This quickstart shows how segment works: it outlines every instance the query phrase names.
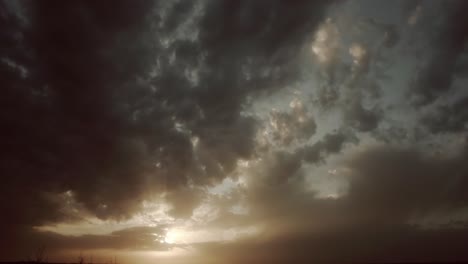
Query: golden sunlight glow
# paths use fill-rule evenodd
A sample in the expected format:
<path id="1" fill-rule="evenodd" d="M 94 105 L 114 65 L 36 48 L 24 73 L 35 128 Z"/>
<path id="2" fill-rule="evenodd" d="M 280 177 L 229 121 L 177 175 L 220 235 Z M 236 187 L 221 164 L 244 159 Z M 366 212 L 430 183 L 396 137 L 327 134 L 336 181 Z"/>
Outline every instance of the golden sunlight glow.
<path id="1" fill-rule="evenodd" d="M 367 54 L 365 47 L 357 43 L 353 43 L 349 49 L 349 53 L 353 58 L 353 63 L 359 65 L 360 65 L 365 58 Z"/>
<path id="2" fill-rule="evenodd" d="M 257 226 L 248 226 L 246 227 L 239 227 L 224 229 L 217 228 L 213 229 L 199 229 L 195 230 L 188 228 L 173 228 L 168 230 L 165 236 L 162 241 L 167 244 L 178 245 L 183 245 L 201 243 L 219 241 L 217 242 L 226 241 L 232 241 L 241 238 L 252 236 L 258 234 L 260 230 Z"/>
<path id="3" fill-rule="evenodd" d="M 182 244 L 186 243 L 184 240 L 184 233 L 182 230 L 178 229 L 170 229 L 166 234 L 165 239 L 164 237 L 164 242 L 168 244 Z"/>
<path id="4" fill-rule="evenodd" d="M 327 64 L 331 62 L 334 58 L 338 49 L 339 43 L 339 33 L 337 28 L 331 20 L 327 19 L 325 23 L 321 25 L 315 35 L 315 38 L 312 44 L 311 49 L 320 63 L 323 64 Z"/>

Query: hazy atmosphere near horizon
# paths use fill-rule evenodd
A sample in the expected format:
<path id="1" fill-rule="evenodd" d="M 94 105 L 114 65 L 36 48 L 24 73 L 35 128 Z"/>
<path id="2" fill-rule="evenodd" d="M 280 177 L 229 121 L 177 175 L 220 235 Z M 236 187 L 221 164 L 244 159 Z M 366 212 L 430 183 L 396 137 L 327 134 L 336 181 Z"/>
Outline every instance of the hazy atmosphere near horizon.
<path id="1" fill-rule="evenodd" d="M 418 262 L 468 261 L 468 0 L 175 0 L 155 1 L 135 0 L 0 0 L 0 261 L 23 261 L 110 264 L 182 264 Z"/>

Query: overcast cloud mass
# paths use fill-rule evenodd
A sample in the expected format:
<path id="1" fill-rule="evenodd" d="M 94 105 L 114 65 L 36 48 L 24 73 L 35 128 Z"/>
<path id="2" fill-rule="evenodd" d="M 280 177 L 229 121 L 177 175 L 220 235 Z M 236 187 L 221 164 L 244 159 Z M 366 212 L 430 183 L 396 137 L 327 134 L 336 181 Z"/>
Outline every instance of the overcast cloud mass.
<path id="1" fill-rule="evenodd" d="M 451 261 L 468 260 L 468 81 L 468 0 L 387 1 L 382 0 L 314 1 L 248 0 L 139 1 L 62 1 L 0 0 L 0 145 L 0 261 L 33 259 L 38 248 L 46 248 L 48 261 L 77 261 L 79 252 L 101 264 L 117 256 L 122 263 L 277 263 Z"/>

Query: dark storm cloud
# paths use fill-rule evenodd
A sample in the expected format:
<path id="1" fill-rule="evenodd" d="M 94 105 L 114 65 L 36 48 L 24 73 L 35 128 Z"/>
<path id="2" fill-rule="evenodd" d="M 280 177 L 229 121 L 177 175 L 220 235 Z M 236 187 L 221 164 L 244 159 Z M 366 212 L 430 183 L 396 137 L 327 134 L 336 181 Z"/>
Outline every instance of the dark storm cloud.
<path id="1" fill-rule="evenodd" d="M 316 230 L 320 230 L 324 223 L 329 224 L 338 222 L 347 219 L 341 214 L 343 206 L 332 201 L 316 199 L 316 193 L 309 190 L 307 186 L 305 164 L 319 165 L 331 156 L 340 153 L 348 144 L 357 141 L 352 134 L 343 131 L 325 135 L 323 139 L 309 146 L 301 148 L 294 152 L 282 151 L 271 152 L 264 156 L 259 163 L 250 168 L 247 174 L 252 176 L 246 179 L 248 188 L 240 194 L 250 209 L 250 213 L 243 221 L 251 224 L 262 223 L 265 228 L 264 233 L 268 236 L 292 232 Z"/>
<path id="2" fill-rule="evenodd" d="M 435 133 L 454 132 L 454 133 L 466 131 L 466 125 L 468 121 L 468 98 L 466 97 L 464 98 L 457 98 L 455 102 L 451 103 L 446 103 L 442 105 L 438 106 L 431 112 L 422 117 L 421 123 L 427 127 L 431 133 Z"/>
<path id="3" fill-rule="evenodd" d="M 27 9 L 33 23 L 28 27 L 16 30 L 15 34 L 23 37 L 18 39 L 13 33 L 11 41 L 18 41 L 16 45 L 4 43 L 14 51 L 4 51 L 1 56 L 7 56 L 18 64 L 23 64 L 29 73 L 26 79 L 11 73 L 3 76 L 2 121 L 7 129 L 1 132 L 6 145 L 2 152 L 2 175 L 6 175 L 2 190 L 3 195 L 18 200 L 14 206 L 10 204 L 11 199 L 2 199 L 2 210 L 8 212 L 4 222 L 11 217 L 16 224 L 28 221 L 37 224 L 55 214 L 54 210 L 49 210 L 41 197 L 41 192 L 63 192 L 69 189 L 76 189 L 77 196 L 91 209 L 97 206 L 104 194 L 91 193 L 105 186 L 109 193 L 122 191 L 118 184 L 137 198 L 141 193 L 136 178 L 127 176 L 136 174 L 137 166 L 131 165 L 142 151 L 133 135 L 128 134 L 121 119 L 112 112 L 110 91 L 118 80 L 113 78 L 133 75 L 145 60 L 136 54 L 138 49 L 109 44 L 116 41 L 118 28 L 125 25 L 121 30 L 130 30 L 141 25 L 140 14 L 150 6 L 136 4 L 129 8 L 123 3 L 115 3 L 115 12 L 110 12 L 104 4 L 89 5 L 82 2 L 52 2 L 44 4 L 30 3 Z M 120 52 L 127 55 L 117 64 L 106 58 L 106 53 Z M 132 206 L 113 199 L 123 213 Z M 13 190 L 24 190 L 24 196 L 13 195 Z M 128 72 L 118 68 L 123 64 L 128 64 Z M 106 183 L 106 178 L 110 176 L 118 180 Z M 16 18 L 11 14 L 7 19 Z"/>
<path id="4" fill-rule="evenodd" d="M 303 173 L 294 155 L 283 153 L 266 160 L 257 169 L 256 177 L 250 184 L 246 199 L 253 208 L 250 221 L 264 223 L 264 237 L 236 241 L 230 243 L 197 245 L 205 254 L 235 263 L 239 261 L 253 261 L 257 263 L 282 263 L 290 261 L 301 263 L 308 263 L 312 261 L 369 262 L 459 260 L 468 258 L 463 246 L 467 241 L 466 219 L 459 226 L 456 218 L 450 219 L 451 213 L 464 210 L 468 204 L 468 168 L 465 163 L 467 156 L 466 148 L 455 156 L 442 158 L 425 154 L 413 148 L 396 147 L 391 145 L 380 145 L 363 150 L 354 154 L 345 163 L 347 167 L 345 177 L 349 178 L 349 187 L 346 195 L 332 199 L 319 199 L 312 193 L 307 191 L 303 181 Z M 423 225 L 413 223 L 414 218 L 424 219 L 436 213 L 441 213 L 447 216 L 448 224 L 442 220 L 434 229 L 425 229 Z M 263 180 L 262 176 L 272 181 Z"/>
<path id="5" fill-rule="evenodd" d="M 417 6 L 421 4 L 423 2 L 420 0 L 410 0 L 406 1 L 403 1 L 402 10 L 403 8 L 403 14 L 406 18 L 407 17 L 417 8 Z"/>
<path id="6" fill-rule="evenodd" d="M 45 198 L 47 193 L 61 194 L 70 191 L 83 214 L 96 215 L 101 218 L 123 219 L 138 211 L 143 200 L 156 192 L 175 192 L 167 196 L 171 204 L 185 208 L 172 210 L 176 216 L 187 215 L 192 210 L 175 198 L 190 185 L 209 184 L 220 180 L 234 168 L 238 158 L 249 158 L 253 152 L 256 121 L 240 114 L 248 98 L 270 90 L 296 77 L 298 56 L 304 43 L 315 29 L 329 1 L 210 1 L 199 3 L 188 1 L 173 2 L 129 1 L 50 1 L 46 3 L 21 2 L 21 16 L 26 16 L 28 24 L 21 20 L 20 14 L 1 2 L 0 24 L 2 37 L 0 46 L 2 95 L 0 99 L 3 147 L 0 155 L 2 180 L 1 191 L 2 230 L 14 223 L 17 227 L 43 224 L 70 218 L 62 206 Z"/>
<path id="7" fill-rule="evenodd" d="M 410 86 L 410 94 L 413 98 L 415 105 L 426 105 L 432 103 L 440 96 L 452 89 L 453 83 L 456 76 L 456 69 L 461 56 L 466 53 L 466 45 L 468 34 L 468 23 L 465 11 L 468 6 L 465 1 L 452 1 L 444 3 L 443 7 L 446 11 L 442 18 L 442 23 L 431 27 L 425 41 L 429 43 L 430 52 L 415 76 L 413 81 Z M 437 31 L 433 32 L 436 27 Z"/>
<path id="8" fill-rule="evenodd" d="M 344 107 L 345 111 L 344 118 L 349 125 L 359 131 L 365 132 L 370 131 L 376 129 L 378 125 L 382 115 L 380 110 L 375 107 L 372 109 L 365 109 L 362 104 L 363 103 L 357 102 L 353 102 L 348 106 Z"/>
<path id="9" fill-rule="evenodd" d="M 324 136 L 321 140 L 310 146 L 304 148 L 300 150 L 303 160 L 308 163 L 318 163 L 323 161 L 330 155 L 339 153 L 342 149 L 346 143 L 351 142 L 357 143 L 355 137 L 350 132 L 342 131 L 340 132 L 336 132 L 332 134 L 328 134 Z"/>
<path id="10" fill-rule="evenodd" d="M 2 145 L 0 153 L 0 213 L 0 229 L 4 236 L 0 246 L 2 255 L 19 256 L 41 244 L 60 249 L 136 249 L 163 250 L 168 248 L 159 242 L 167 231 L 163 226 L 130 228 L 103 235 L 66 236 L 38 231 L 32 226 L 78 221 L 94 216 L 106 220 L 123 220 L 142 210 L 143 202 L 161 197 L 170 205 L 169 214 L 177 220 L 191 218 L 194 208 L 207 201 L 205 189 L 237 173 L 248 182 L 225 197 L 217 197 L 211 205 L 222 207 L 223 219 L 215 219 L 216 226 L 263 224 L 265 240 L 244 241 L 199 247 L 209 253 L 239 261 L 267 262 L 356 261 L 429 260 L 468 257 L 461 247 L 466 241 L 466 221 L 451 217 L 468 206 L 468 151 L 465 145 L 459 153 L 433 155 L 411 144 L 403 146 L 401 137 L 410 138 L 410 131 L 386 121 L 389 109 L 383 107 L 391 64 L 389 58 L 404 36 L 398 26 L 375 19 L 355 19 L 349 39 L 341 43 L 340 36 L 321 46 L 335 55 L 323 70 L 316 102 L 323 115 L 338 109 L 342 123 L 339 131 L 325 132 L 322 138 L 314 138 L 322 132 L 321 118 L 312 118 L 314 107 L 298 101 L 291 105 L 291 112 L 274 112 L 269 116 L 272 144 L 264 150 L 258 146 L 258 131 L 266 126 L 258 116 L 245 114 L 257 98 L 268 95 L 304 77 L 304 50 L 310 51 L 314 33 L 322 21 L 333 34 L 344 33 L 334 29 L 334 20 L 324 19 L 330 1 L 266 1 L 74 1 L 22 2 L 16 5 L 0 0 L 0 114 Z M 466 36 L 465 1 L 444 3 L 444 14 L 429 46 L 429 56 L 414 80 L 410 90 L 419 105 L 432 103 L 466 73 Z M 454 100 L 445 102 L 417 120 L 429 130 L 412 137 L 426 139 L 450 132 L 462 137 L 468 120 L 466 97 L 455 96 Z M 311 187 L 307 178 L 318 166 L 338 166 L 330 176 L 346 182 L 346 192 L 323 199 Z M 435 230 L 424 230 L 421 222 L 441 213 L 449 221 L 436 221 Z M 245 203 L 250 211 L 243 216 L 227 211 L 237 202 Z M 376 147 L 360 146 L 368 137 L 387 142 Z M 328 164 L 329 157 L 345 152 L 342 164 Z M 410 13 L 421 3 L 411 1 Z M 346 55 L 344 59 L 335 54 L 340 48 Z M 239 159 L 251 164 L 242 168 Z M 396 249 L 400 254 L 396 257 L 389 249 Z M 442 239 L 451 239 L 450 247 Z"/>
<path id="11" fill-rule="evenodd" d="M 281 236 L 268 240 L 252 240 L 220 244 L 210 244 L 196 245 L 199 250 L 210 255 L 212 259 L 222 260 L 226 263 L 287 263 L 291 262 L 298 263 L 309 263 L 313 262 L 326 263 L 347 263 L 354 262 L 365 263 L 436 262 L 456 262 L 467 258 L 465 247 L 467 240 L 468 230 L 464 229 L 456 230 L 437 230 L 425 231 L 401 228 L 391 230 L 366 232 L 362 230 L 321 234 L 297 234 L 290 236 Z"/>
<path id="12" fill-rule="evenodd" d="M 466 214 L 468 183 L 467 150 L 466 141 L 460 144 L 460 152 L 451 148 L 449 153 L 439 152 L 435 144 L 429 149 L 418 147 L 419 140 L 431 140 L 438 137 L 439 133 L 454 132 L 456 137 L 464 138 L 466 122 L 464 107 L 465 99 L 458 94 L 453 102 L 433 111 L 437 114 L 422 120 L 408 120 L 429 128 L 429 133 L 421 127 L 407 129 L 381 120 L 389 116 L 380 107 L 379 95 L 372 99 L 370 108 L 366 102 L 367 85 L 384 80 L 376 66 L 386 62 L 368 46 L 363 45 L 367 52 L 360 65 L 358 56 L 353 56 L 356 62 L 348 68 L 340 84 L 348 88 L 328 86 L 326 91 L 344 91 L 322 97 L 329 99 L 326 103 L 343 111 L 344 121 L 357 136 L 345 133 L 329 134 L 315 144 L 303 148 L 298 151 L 283 151 L 267 155 L 251 172 L 254 177 L 248 181 L 245 199 L 251 207 L 250 223 L 262 223 L 263 236 L 225 244 L 200 245 L 206 254 L 236 263 L 241 262 L 270 263 L 308 263 L 320 261 L 344 262 L 443 261 L 468 259 L 468 255 L 463 248 L 467 241 L 466 216 L 458 219 L 457 214 Z M 341 152 L 349 142 L 356 142 L 360 132 L 373 132 L 368 134 L 379 139 L 382 135 L 387 144 L 374 146 L 358 146 L 359 151 L 352 153 L 337 171 L 347 182 L 346 192 L 341 196 L 322 199 L 306 187 L 304 163 L 326 162 L 329 155 Z M 452 11 L 461 15 L 462 2 L 447 3 L 449 12 L 442 14 L 442 33 L 436 31 L 434 35 L 445 35 L 435 45 L 451 43 L 462 35 L 450 30 L 465 28 L 465 24 L 450 24 L 458 16 L 450 16 Z M 383 39 L 381 52 L 395 46 Z M 443 46 L 444 53 L 459 52 L 452 46 Z M 385 125 L 390 128 L 383 136 L 378 130 L 385 130 Z M 434 221 L 430 229 L 424 224 L 429 220 Z M 440 59 L 438 51 L 430 54 Z M 433 220 L 434 216 L 444 216 L 439 219 Z M 343 106 L 336 103 L 344 102 Z"/>
<path id="13" fill-rule="evenodd" d="M 375 147 L 358 154 L 347 162 L 350 170 L 350 182 L 347 196 L 344 199 L 345 203 L 355 213 L 348 213 L 352 217 L 356 217 L 356 224 L 364 225 L 374 223 L 375 227 L 384 226 L 388 227 L 408 224 L 411 217 L 419 216 L 423 218 L 439 211 L 449 213 L 458 210 L 463 210 L 468 204 L 467 190 L 468 186 L 468 168 L 465 163 L 467 156 L 466 142 L 461 152 L 453 156 L 443 156 L 424 153 L 418 150 L 398 147 L 386 146 Z"/>
<path id="14" fill-rule="evenodd" d="M 429 214 L 434 211 L 461 209 L 466 206 L 468 201 L 466 196 L 468 175 L 468 169 L 464 161 L 467 156 L 466 145 L 465 149 L 454 157 L 428 156 L 419 151 L 405 148 L 379 147 L 366 151 L 350 160 L 349 167 L 352 172 L 350 176 L 351 180 L 347 200 L 352 203 L 356 213 L 370 221 L 382 225 L 403 224 L 412 216 Z M 364 224 L 365 220 L 360 222 Z"/>

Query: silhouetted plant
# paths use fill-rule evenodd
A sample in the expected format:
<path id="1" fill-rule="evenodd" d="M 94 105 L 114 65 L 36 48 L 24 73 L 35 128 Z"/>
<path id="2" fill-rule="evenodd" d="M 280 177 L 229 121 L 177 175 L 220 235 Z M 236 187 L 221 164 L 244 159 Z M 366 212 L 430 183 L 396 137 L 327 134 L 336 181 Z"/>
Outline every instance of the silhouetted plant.
<path id="1" fill-rule="evenodd" d="M 78 264 L 84 264 L 84 258 L 82 254 L 82 252 L 80 252 L 80 255 L 78 257 Z"/>
<path id="2" fill-rule="evenodd" d="M 46 258 L 46 248 L 44 245 L 37 248 L 37 249 L 33 255 L 29 257 L 28 258 L 27 262 L 41 263 L 45 262 Z"/>

